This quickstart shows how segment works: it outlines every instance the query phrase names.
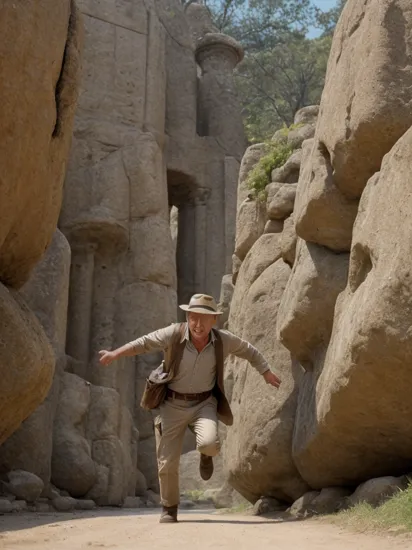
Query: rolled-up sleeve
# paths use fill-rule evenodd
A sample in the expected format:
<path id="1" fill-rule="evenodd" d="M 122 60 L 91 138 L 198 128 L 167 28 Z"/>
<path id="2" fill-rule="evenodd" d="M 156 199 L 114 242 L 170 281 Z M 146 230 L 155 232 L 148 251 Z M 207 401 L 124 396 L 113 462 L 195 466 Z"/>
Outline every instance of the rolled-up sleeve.
<path id="1" fill-rule="evenodd" d="M 150 333 L 128 343 L 127 345 L 133 350 L 136 355 L 149 353 L 157 351 L 164 350 L 168 347 L 174 336 L 179 329 L 179 324 L 174 324 Z"/>
<path id="2" fill-rule="evenodd" d="M 246 360 L 261 374 L 262 374 L 270 369 L 269 365 L 263 356 L 253 345 L 230 332 L 225 330 L 221 330 L 220 333 L 222 337 L 223 346 L 224 346 L 225 355 L 229 355 L 232 354 Z"/>

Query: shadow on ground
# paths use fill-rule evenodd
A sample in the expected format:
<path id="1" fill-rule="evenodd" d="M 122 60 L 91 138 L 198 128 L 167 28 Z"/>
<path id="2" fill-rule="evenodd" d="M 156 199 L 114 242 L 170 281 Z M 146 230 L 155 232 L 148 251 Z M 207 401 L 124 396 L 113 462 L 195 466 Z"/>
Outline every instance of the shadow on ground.
<path id="1" fill-rule="evenodd" d="M 78 511 L 66 513 L 53 512 L 43 513 L 33 513 L 33 512 L 10 514 L 0 516 L 0 533 L 19 531 L 47 525 L 51 527 L 63 522 L 79 520 L 88 520 L 97 517 L 120 517 L 131 516 L 140 517 L 149 515 L 157 517 L 160 513 L 160 509 L 144 509 L 126 510 L 119 508 L 105 508 L 91 511 Z M 210 509 L 192 509 L 190 510 L 181 510 L 179 514 L 179 523 L 218 524 L 231 524 L 246 525 L 276 523 L 303 521 L 283 513 L 279 513 L 257 517 L 247 513 L 227 513 Z M 193 517 L 194 515 L 202 517 Z"/>

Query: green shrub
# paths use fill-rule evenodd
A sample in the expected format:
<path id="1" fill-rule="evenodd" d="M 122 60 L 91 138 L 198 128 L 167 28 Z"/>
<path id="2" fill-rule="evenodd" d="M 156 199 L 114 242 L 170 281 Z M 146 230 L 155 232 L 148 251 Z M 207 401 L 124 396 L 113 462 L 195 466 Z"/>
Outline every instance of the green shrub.
<path id="1" fill-rule="evenodd" d="M 265 143 L 265 153 L 256 164 L 250 172 L 247 179 L 247 184 L 253 195 L 260 200 L 264 200 L 266 196 L 265 188 L 271 181 L 271 171 L 284 165 L 291 155 L 293 150 L 289 144 L 273 140 L 272 140 Z"/>

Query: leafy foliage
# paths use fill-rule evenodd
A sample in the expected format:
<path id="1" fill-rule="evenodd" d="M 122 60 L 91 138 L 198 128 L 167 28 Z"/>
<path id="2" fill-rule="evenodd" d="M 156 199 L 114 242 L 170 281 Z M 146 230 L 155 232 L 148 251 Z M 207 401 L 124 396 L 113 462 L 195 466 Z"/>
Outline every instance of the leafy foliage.
<path id="1" fill-rule="evenodd" d="M 261 200 L 266 199 L 266 194 L 265 190 L 267 185 L 271 182 L 271 173 L 275 168 L 279 168 L 285 164 L 291 155 L 293 151 L 292 147 L 285 141 L 279 140 L 270 140 L 265 143 L 265 153 L 256 164 L 249 173 L 247 180 L 247 185 L 255 197 Z M 285 136 L 287 134 L 288 129 L 285 129 Z"/>
<path id="2" fill-rule="evenodd" d="M 241 101 L 247 136 L 250 142 L 258 142 L 268 139 L 273 132 L 284 125 L 288 126 L 292 124 L 297 111 L 305 106 L 319 103 L 322 92 L 331 42 L 330 36 L 314 40 L 309 40 L 305 38 L 290 39 L 286 45 L 281 45 L 247 56 L 237 71 L 236 78 L 239 94 Z"/>

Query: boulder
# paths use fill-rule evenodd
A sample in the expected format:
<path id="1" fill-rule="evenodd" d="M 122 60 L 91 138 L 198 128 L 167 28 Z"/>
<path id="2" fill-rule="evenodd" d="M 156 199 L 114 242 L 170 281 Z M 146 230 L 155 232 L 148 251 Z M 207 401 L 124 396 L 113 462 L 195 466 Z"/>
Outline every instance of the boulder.
<path id="1" fill-rule="evenodd" d="M 65 348 L 68 293 L 70 266 L 70 248 L 68 242 L 60 231 L 56 230 L 51 244 L 39 264 L 35 267 L 29 280 L 20 291 L 32 311 L 40 322 L 53 348 L 57 358 L 53 382 L 45 400 L 37 408 L 23 423 L 18 430 L 0 446 L 0 469 L 6 471 L 14 469 L 26 470 L 36 474 L 46 483 L 50 481 L 52 445 L 53 423 L 59 395 L 59 376 L 65 365 Z"/>
<path id="2" fill-rule="evenodd" d="M 248 177 L 250 172 L 260 159 L 265 153 L 265 143 L 255 144 L 248 147 L 244 154 L 242 159 L 239 173 L 238 186 L 237 208 L 239 209 L 244 200 L 246 199 L 250 193 L 250 189 L 247 183 Z"/>
<path id="3" fill-rule="evenodd" d="M 0 515 L 13 512 L 15 509 L 15 505 L 14 507 L 13 503 L 6 499 L 2 498 L 0 498 Z"/>
<path id="4" fill-rule="evenodd" d="M 277 336 L 282 343 L 300 362 L 307 370 L 313 369 L 313 364 L 319 353 L 327 349 L 332 329 L 335 303 L 338 296 L 344 289 L 347 279 L 349 258 L 347 254 L 334 254 L 327 249 L 304 241 L 299 239 L 296 257 L 291 274 L 281 301 L 277 318 Z"/>
<path id="5" fill-rule="evenodd" d="M 37 476 L 29 472 L 21 470 L 16 470 L 8 473 L 7 475 L 8 481 L 6 484 L 7 489 L 18 499 L 33 502 L 39 498 L 44 488 L 44 482 Z"/>
<path id="6" fill-rule="evenodd" d="M 134 509 L 143 507 L 142 499 L 140 497 L 136 496 L 129 496 L 124 499 L 122 506 L 124 508 Z"/>
<path id="7" fill-rule="evenodd" d="M 295 149 L 301 148 L 303 143 L 307 140 L 313 138 L 315 134 L 316 124 L 314 121 L 314 123 L 304 124 L 300 126 L 289 131 L 288 135 L 287 140 L 288 145 Z"/>
<path id="8" fill-rule="evenodd" d="M 23 299 L 17 292 L 7 288 L 0 283 L 0 330 L 1 340 L 8 343 L 0 347 L 0 373 L 2 380 L 0 388 L 0 445 L 6 440 L 36 408 L 46 397 L 53 379 L 55 360 L 50 344 L 40 324 Z"/>
<path id="9" fill-rule="evenodd" d="M 401 491 L 406 489 L 408 485 L 408 482 L 405 476 L 399 477 L 387 476 L 385 477 L 371 479 L 359 485 L 353 494 L 348 498 L 348 504 L 351 506 L 364 502 L 374 507 L 381 505 L 383 502 Z"/>
<path id="10" fill-rule="evenodd" d="M 52 463 L 52 482 L 57 488 L 68 491 L 73 497 L 82 497 L 91 489 L 96 480 L 96 467 L 91 456 L 91 449 L 85 435 L 86 422 L 90 401 L 90 384 L 74 374 L 64 373 L 61 379 L 60 393 L 54 426 Z"/>
<path id="11" fill-rule="evenodd" d="M 239 302 L 238 311 L 230 314 L 229 329 L 249 341 L 259 349 L 282 380 L 282 384 L 279 390 L 267 386 L 262 378 L 245 360 L 235 358 L 231 369 L 234 387 L 231 393 L 231 405 L 234 415 L 234 424 L 228 431 L 225 443 L 224 456 L 230 484 L 244 497 L 252 503 L 256 502 L 262 495 L 270 496 L 290 503 L 307 491 L 307 486 L 298 473 L 291 457 L 291 446 L 297 397 L 297 386 L 301 371 L 300 367 L 292 362 L 289 353 L 273 336 L 273 329 L 281 297 L 290 274 L 290 268 L 280 259 L 267 267 L 254 281 L 249 288 L 237 283 L 232 304 Z"/>
<path id="12" fill-rule="evenodd" d="M 281 237 L 281 254 L 284 261 L 292 268 L 294 264 L 295 260 L 296 249 L 298 240 L 295 228 L 295 223 L 293 214 L 284 221 L 282 234 Z"/>
<path id="13" fill-rule="evenodd" d="M 312 502 L 321 494 L 317 491 L 309 491 L 304 494 L 294 502 L 288 511 L 292 516 L 299 517 L 306 517 L 312 515 L 311 506 Z"/>
<path id="14" fill-rule="evenodd" d="M 53 506 L 57 511 L 61 512 L 65 512 L 74 510 L 77 506 L 77 500 L 71 497 L 65 496 L 59 496 L 52 501 Z"/>
<path id="15" fill-rule="evenodd" d="M 316 514 L 332 514 L 337 512 L 346 506 L 347 497 L 351 494 L 351 490 L 343 487 L 330 487 L 322 489 L 318 495 L 310 502 L 309 507 L 310 511 Z"/>
<path id="16" fill-rule="evenodd" d="M 410 274 L 412 270 L 412 220 L 410 199 L 412 150 L 412 130 L 409 130 L 384 159 L 381 171 L 371 178 L 362 196 L 354 229 L 347 286 L 336 302 L 332 333 L 326 357 L 320 361 L 316 369 L 320 377 L 308 376 L 300 390 L 293 445 L 294 460 L 302 476 L 314 488 L 357 484 L 373 477 L 390 474 L 400 475 L 408 471 L 412 454 L 412 427 L 410 421 L 412 410 L 409 389 L 412 383 L 412 371 L 408 368 L 412 357 L 412 336 L 409 322 L 412 311 L 412 284 Z"/>
<path id="17" fill-rule="evenodd" d="M 316 123 L 319 113 L 319 105 L 311 105 L 302 108 L 296 112 L 294 119 L 294 124 L 297 125 L 313 124 Z"/>
<path id="18" fill-rule="evenodd" d="M 136 478 L 135 495 L 138 496 L 142 497 L 146 495 L 147 489 L 147 482 L 145 477 L 142 472 L 138 469 L 136 471 Z"/>
<path id="19" fill-rule="evenodd" d="M 301 164 L 302 156 L 302 151 L 300 149 L 293 153 L 282 167 L 274 169 L 271 175 L 272 182 L 291 183 L 297 183 L 299 178 L 299 173 Z"/>
<path id="20" fill-rule="evenodd" d="M 285 504 L 274 498 L 268 497 L 263 497 L 257 501 L 254 505 L 253 510 L 254 515 L 260 516 L 276 512 L 284 511 L 287 507 Z"/>
<path id="21" fill-rule="evenodd" d="M 229 324 L 235 333 L 242 328 L 242 319 L 246 312 L 244 305 L 244 299 L 250 287 L 253 283 L 268 267 L 279 259 L 281 255 L 280 241 L 281 237 L 280 234 L 266 234 L 261 236 L 251 249 L 245 259 L 241 266 L 231 304 L 229 319 Z"/>
<path id="22" fill-rule="evenodd" d="M 268 220 L 266 223 L 264 230 L 264 234 L 277 233 L 282 233 L 283 229 L 283 221 L 277 220 Z"/>
<path id="23" fill-rule="evenodd" d="M 412 124 L 411 94 L 412 78 L 412 66 L 408 61 L 412 46 L 412 13 L 409 0 L 373 0 L 366 2 L 348 0 L 335 30 L 327 70 L 315 140 L 330 153 L 334 184 L 351 199 L 359 198 L 369 178 L 380 169 L 382 159 Z"/>
<path id="24" fill-rule="evenodd" d="M 0 116 L 0 129 L 9 137 L 1 143 L 0 158 L 3 174 L 0 204 L 0 282 L 19 289 L 28 279 L 32 270 L 50 243 L 57 224 L 61 203 L 65 169 L 71 141 L 73 119 L 79 86 L 80 72 L 81 25 L 75 3 L 69 0 L 58 2 L 51 0 L 43 0 L 25 5 L 9 3 L 2 6 L 0 33 L 1 81 L 9 83 L 0 87 L 0 101 L 3 106 Z M 20 349 L 18 345 L 14 345 L 5 337 L 11 348 Z M 22 391 L 15 395 L 30 394 L 29 390 Z M 31 371 L 23 361 L 25 370 Z M 15 370 L 8 361 L 10 371 Z"/>
<path id="25" fill-rule="evenodd" d="M 92 510 L 96 508 L 96 504 L 93 500 L 89 499 L 77 499 L 76 502 L 75 509 L 77 510 L 81 510 L 85 511 Z"/>
<path id="26" fill-rule="evenodd" d="M 265 203 L 259 200 L 246 199 L 240 206 L 237 214 L 236 229 L 235 254 L 242 262 L 253 245 L 263 233 L 266 221 L 266 210 Z"/>
<path id="27" fill-rule="evenodd" d="M 283 220 L 290 216 L 294 209 L 294 206 L 296 194 L 296 184 L 287 184 L 282 186 L 279 190 L 274 196 L 267 204 L 267 212 L 269 219 L 274 220 Z"/>
<path id="28" fill-rule="evenodd" d="M 296 197 L 294 213 L 296 224 L 296 231 L 298 235 L 307 241 L 325 246 L 337 252 L 350 251 L 353 224 L 357 213 L 358 203 L 357 199 L 349 199 L 337 188 L 334 182 L 334 172 L 328 151 L 318 142 L 311 140 L 304 143 L 303 148 L 302 167 L 299 178 Z"/>
<path id="29" fill-rule="evenodd" d="M 15 512 L 23 512 L 27 510 L 28 508 L 27 502 L 23 500 L 16 500 L 12 502 L 12 511 Z"/>

